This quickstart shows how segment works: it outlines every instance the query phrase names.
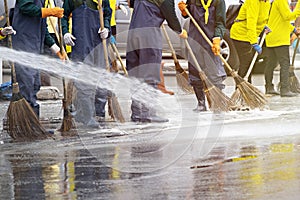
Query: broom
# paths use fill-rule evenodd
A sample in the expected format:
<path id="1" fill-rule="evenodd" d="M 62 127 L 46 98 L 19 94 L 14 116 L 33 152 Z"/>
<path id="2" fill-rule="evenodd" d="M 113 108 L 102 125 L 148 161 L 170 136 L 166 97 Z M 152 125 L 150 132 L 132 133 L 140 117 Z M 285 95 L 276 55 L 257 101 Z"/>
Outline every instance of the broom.
<path id="1" fill-rule="evenodd" d="M 62 124 L 59 130 L 60 131 L 64 133 L 69 131 L 73 128 L 75 127 L 75 123 L 73 119 L 73 117 L 69 109 L 69 108 L 72 103 L 73 82 L 74 81 L 69 81 L 68 86 L 66 86 L 66 81 L 64 77 L 62 77 L 63 89 L 64 96 L 62 102 L 63 100 L 63 119 Z M 54 30 L 56 37 L 57 38 L 59 42 L 60 50 L 61 54 L 66 54 L 65 50 L 63 44 L 62 28 L 61 24 L 61 20 L 59 17 L 58 22 L 59 33 L 57 33 L 56 29 L 50 17 L 49 20 L 53 30 Z M 66 55 L 66 59 L 69 60 L 68 56 Z"/>
<path id="2" fill-rule="evenodd" d="M 239 88 L 237 88 L 233 94 L 231 98 L 231 99 L 235 104 L 239 104 L 242 105 L 243 97 Z M 255 63 L 258 56 L 258 52 L 255 52 L 255 53 L 249 67 L 247 72 L 244 78 L 245 81 L 248 81 L 248 79 L 253 69 Z M 261 48 L 263 44 L 267 34 L 272 31 L 267 27 L 265 27 L 264 30 L 262 37 L 260 41 L 259 45 Z"/>
<path id="3" fill-rule="evenodd" d="M 120 105 L 117 99 L 117 98 L 113 92 L 109 92 L 108 102 L 108 106 L 109 114 L 112 118 L 112 119 L 120 121 L 121 123 L 125 122 Z M 110 67 L 109 64 L 107 48 L 106 39 L 102 39 L 104 54 L 104 56 L 106 64 L 106 68 L 109 72 Z M 102 5 L 102 0 L 98 0 L 98 8 L 100 20 L 100 25 L 102 31 L 104 28 L 104 23 Z"/>
<path id="4" fill-rule="evenodd" d="M 265 96 L 262 92 L 239 76 L 230 66 L 224 58 L 220 55 L 218 55 L 234 79 L 238 89 L 240 90 L 242 96 L 245 101 L 250 107 L 251 109 L 258 108 L 262 109 L 267 103 L 266 97 Z M 195 20 L 190 13 L 186 7 L 185 10 L 188 15 L 203 37 L 209 44 L 212 48 L 213 45 L 209 38 L 208 38 L 204 32 Z"/>
<path id="5" fill-rule="evenodd" d="M 223 111 L 228 111 L 235 107 L 233 102 L 218 88 L 213 85 L 209 80 L 205 74 L 201 69 L 199 64 L 186 38 L 185 40 L 184 38 L 185 44 L 188 50 L 199 73 L 200 78 L 203 82 L 204 90 L 209 106 L 209 108 L 213 111 L 218 111 L 216 112 Z"/>
<path id="6" fill-rule="evenodd" d="M 10 102 L 6 116 L 7 116 L 7 124 L 8 130 L 7 128 L 8 133 L 13 140 L 20 141 L 28 141 L 41 139 L 45 139 L 51 135 L 41 126 L 38 118 L 32 108 L 26 100 L 20 93 L 18 83 L 16 79 L 16 75 L 14 63 L 11 63 L 12 82 L 13 82 L 12 96 Z M 5 9 L 7 26 L 10 26 L 8 11 L 8 7 L 7 0 L 4 0 L 4 5 Z M 11 35 L 8 35 L 8 42 L 9 48 L 12 48 L 12 39 Z"/>
<path id="7" fill-rule="evenodd" d="M 289 78 L 290 88 L 291 92 L 296 93 L 300 93 L 300 84 L 298 79 L 294 72 L 295 68 L 294 64 L 297 51 L 299 44 L 300 37 L 298 35 L 296 45 L 294 50 L 292 60 L 292 64 L 289 68 Z"/>
<path id="8" fill-rule="evenodd" d="M 173 56 L 175 66 L 176 74 L 176 79 L 177 83 L 183 91 L 184 91 L 190 94 L 194 93 L 194 91 L 192 87 L 189 83 L 188 79 L 188 75 L 184 69 L 180 65 L 176 55 L 175 51 L 171 42 L 168 34 L 163 24 L 161 27 L 162 29 L 169 46 L 170 49 L 172 53 L 172 58 Z"/>

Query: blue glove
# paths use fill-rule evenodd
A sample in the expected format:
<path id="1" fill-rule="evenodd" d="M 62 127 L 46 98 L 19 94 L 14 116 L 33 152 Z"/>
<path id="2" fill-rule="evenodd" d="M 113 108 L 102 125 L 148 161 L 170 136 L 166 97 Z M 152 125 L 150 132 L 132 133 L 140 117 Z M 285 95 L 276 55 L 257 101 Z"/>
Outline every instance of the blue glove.
<path id="1" fill-rule="evenodd" d="M 256 52 L 257 50 L 258 54 L 261 54 L 262 52 L 262 48 L 257 44 L 253 44 L 252 46 L 255 50 Z"/>
<path id="2" fill-rule="evenodd" d="M 116 40 L 114 36 L 112 34 L 110 38 L 110 43 L 117 45 L 116 44 Z"/>

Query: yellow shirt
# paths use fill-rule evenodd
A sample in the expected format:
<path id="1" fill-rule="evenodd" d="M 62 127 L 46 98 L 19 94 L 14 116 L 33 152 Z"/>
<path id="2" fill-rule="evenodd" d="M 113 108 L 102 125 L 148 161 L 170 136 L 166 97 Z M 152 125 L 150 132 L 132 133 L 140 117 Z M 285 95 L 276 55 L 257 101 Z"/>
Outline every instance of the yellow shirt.
<path id="1" fill-rule="evenodd" d="M 116 0 L 110 0 L 110 7 L 112 10 L 111 21 L 110 25 L 113 26 L 117 25 L 116 24 L 115 14 L 116 10 L 116 2 L 117 4 Z"/>
<path id="2" fill-rule="evenodd" d="M 246 0 L 243 4 L 241 8 L 237 17 L 238 20 L 242 20 L 239 22 L 235 22 L 232 26 L 231 30 L 230 31 L 230 37 L 233 39 L 246 42 L 250 42 L 250 44 L 253 44 L 258 43 L 258 38 L 259 34 L 263 31 L 264 26 L 267 24 L 270 7 L 270 3 L 269 0 L 265 1 L 259 0 Z"/>
<path id="3" fill-rule="evenodd" d="M 300 15 L 299 2 L 297 4 L 293 12 L 291 11 L 289 7 L 288 0 L 275 0 L 273 1 L 268 24 L 268 25 L 272 32 L 267 35 L 266 38 L 266 43 L 267 47 L 273 47 L 285 45 L 290 45 L 290 36 L 291 32 L 293 32 L 294 27 L 295 26 L 291 25 L 291 20 L 294 20 Z"/>

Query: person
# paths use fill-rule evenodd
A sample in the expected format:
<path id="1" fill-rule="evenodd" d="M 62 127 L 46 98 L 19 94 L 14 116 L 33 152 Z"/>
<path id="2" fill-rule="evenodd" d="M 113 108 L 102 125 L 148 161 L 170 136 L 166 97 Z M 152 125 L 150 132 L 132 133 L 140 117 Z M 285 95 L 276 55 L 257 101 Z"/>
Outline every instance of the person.
<path id="1" fill-rule="evenodd" d="M 110 27 L 111 14 L 112 12 L 110 7 L 109 0 L 103 0 L 102 5 L 103 11 L 104 25 L 105 29 L 101 30 L 100 25 L 98 7 L 98 0 L 65 0 L 63 5 L 64 11 L 64 16 L 62 20 L 62 25 L 64 40 L 65 44 L 72 46 L 72 51 L 70 56 L 72 60 L 86 63 L 94 67 L 100 67 L 106 69 L 102 42 L 102 38 L 108 40 L 111 34 Z M 99 127 L 99 121 L 103 121 L 105 116 L 105 106 L 107 101 L 108 91 L 97 87 L 96 89 L 91 86 L 86 84 L 81 81 L 75 81 L 74 84 L 77 90 L 77 95 L 74 103 L 76 110 L 75 120 L 84 124 L 90 127 Z M 71 13 L 72 13 L 72 33 L 69 32 L 69 24 L 68 24 Z"/>
<path id="2" fill-rule="evenodd" d="M 215 86 L 221 90 L 225 88 L 223 82 L 226 78 L 226 73 L 221 61 L 221 59 L 217 56 L 220 55 L 220 43 L 224 35 L 225 31 L 225 4 L 224 0 L 213 0 L 203 1 L 197 0 L 195 1 L 191 0 L 187 0 L 186 4 L 183 1 L 179 2 L 178 6 L 181 11 L 183 17 L 189 17 L 185 11 L 185 7 L 190 12 L 209 39 L 213 41 L 213 47 L 211 47 L 205 39 L 201 35 L 196 27 L 194 23 L 190 23 L 189 32 L 189 42 L 198 61 L 201 68 L 204 72 L 208 78 Z M 188 64 L 189 75 L 189 79 L 192 86 L 195 92 L 198 103 L 196 107 L 193 111 L 198 112 L 202 112 L 207 110 L 206 105 L 206 101 L 205 94 L 203 88 L 203 83 L 199 77 L 199 73 L 196 67 L 190 61 Z"/>
<path id="3" fill-rule="evenodd" d="M 0 27 L 0 40 L 4 39 L 4 37 L 5 39 L 7 35 L 16 34 L 16 32 L 13 28 L 12 26 L 8 26 L 3 28 Z"/>
<path id="4" fill-rule="evenodd" d="M 18 0 L 15 5 L 13 17 L 12 25 L 18 34 L 13 35 L 12 39 L 13 49 L 33 53 L 41 54 L 45 43 L 60 59 L 64 59 L 65 55 L 60 53 L 60 49 L 55 43 L 55 42 L 47 30 L 46 17 L 51 16 L 59 17 L 59 18 L 63 17 L 63 9 L 57 7 L 53 8 L 45 8 L 45 1 L 35 0 Z M 16 78 L 20 89 L 20 93 L 28 102 L 32 108 L 38 118 L 39 118 L 39 105 L 37 102 L 37 97 L 36 95 L 40 88 L 41 84 L 40 78 L 40 74 L 39 70 L 35 69 L 17 63 L 15 64 Z"/>
<path id="5" fill-rule="evenodd" d="M 160 82 L 160 69 L 162 57 L 162 38 L 160 26 L 166 20 L 170 28 L 178 34 L 182 38 L 187 38 L 187 31 L 181 28 L 180 24 L 175 12 L 173 0 L 136 0 L 133 2 L 129 2 L 130 7 L 134 8 L 129 28 L 126 53 L 126 65 L 129 76 L 132 76 L 137 78 L 156 88 L 158 83 Z M 157 116 L 155 108 L 146 105 L 140 101 L 136 97 L 132 96 L 131 111 L 131 120 L 135 122 L 166 122 L 169 120 L 162 117 Z"/>
<path id="6" fill-rule="evenodd" d="M 289 76 L 290 56 L 289 52 L 290 40 L 290 36 L 293 31 L 296 35 L 300 35 L 300 30 L 295 28 L 291 23 L 291 20 L 295 20 L 300 14 L 300 10 L 299 1 L 296 5 L 296 7 L 293 12 L 290 10 L 289 5 L 287 0 L 277 0 L 272 2 L 269 18 L 268 26 L 273 31 L 266 36 L 266 55 L 270 58 L 266 66 L 264 74 L 265 76 L 265 83 L 266 87 L 273 85 L 273 72 L 279 62 L 280 66 L 280 97 L 293 97 L 297 95 L 297 94 L 290 91 Z M 267 94 L 271 92 L 266 91 Z"/>
<path id="7" fill-rule="evenodd" d="M 264 30 L 264 28 L 268 21 L 269 12 L 270 8 L 270 4 L 269 0 L 246 0 L 243 4 L 235 21 L 230 31 L 230 36 L 233 42 L 236 49 L 238 49 L 237 53 L 240 63 L 238 71 L 238 75 L 243 78 L 246 76 L 247 72 L 252 60 L 255 53 L 262 54 L 262 48 L 258 44 L 258 38 Z M 269 85 L 266 88 L 267 93 L 279 94 L 275 90 L 273 85 Z M 248 82 L 252 83 L 251 82 L 251 74 L 248 78 Z"/>

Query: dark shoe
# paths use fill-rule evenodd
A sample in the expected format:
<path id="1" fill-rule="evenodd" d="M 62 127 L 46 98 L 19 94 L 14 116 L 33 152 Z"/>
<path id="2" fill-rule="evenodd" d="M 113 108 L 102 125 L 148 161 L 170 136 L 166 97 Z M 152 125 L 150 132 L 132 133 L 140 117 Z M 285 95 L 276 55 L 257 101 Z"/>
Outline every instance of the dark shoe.
<path id="1" fill-rule="evenodd" d="M 92 128 L 99 128 L 100 126 L 100 125 L 95 119 L 91 119 L 86 125 L 87 127 Z"/>
<path id="2" fill-rule="evenodd" d="M 286 91 L 286 92 L 281 91 L 280 96 L 283 97 L 294 97 L 298 95 L 297 93 L 294 93 L 290 91 Z"/>
<path id="3" fill-rule="evenodd" d="M 265 94 L 276 95 L 280 95 L 280 93 L 276 91 L 275 92 L 274 85 L 273 84 L 269 86 L 265 86 L 266 90 L 265 89 Z"/>

